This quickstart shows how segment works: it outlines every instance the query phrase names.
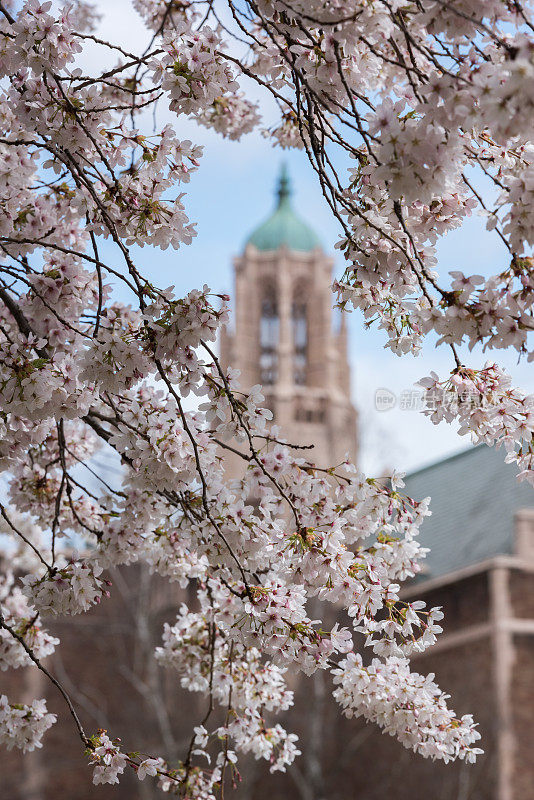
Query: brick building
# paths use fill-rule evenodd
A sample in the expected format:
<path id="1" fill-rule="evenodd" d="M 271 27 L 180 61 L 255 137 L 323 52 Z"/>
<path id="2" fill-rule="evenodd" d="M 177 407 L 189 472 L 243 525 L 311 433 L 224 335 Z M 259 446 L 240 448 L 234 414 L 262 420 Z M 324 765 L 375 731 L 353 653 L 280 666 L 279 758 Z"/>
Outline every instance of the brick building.
<path id="1" fill-rule="evenodd" d="M 273 412 L 275 424 L 279 425 L 293 444 L 314 444 L 313 457 L 317 464 L 331 465 L 342 461 L 348 451 L 356 458 L 357 448 L 357 415 L 350 398 L 350 370 L 347 353 L 347 333 L 343 318 L 334 326 L 331 291 L 333 259 L 325 254 L 315 233 L 294 211 L 291 201 L 291 191 L 287 174 L 284 167 L 280 177 L 274 213 L 248 238 L 243 252 L 234 262 L 235 271 L 233 331 L 224 331 L 221 342 L 221 361 L 242 371 L 240 381 L 245 388 L 260 383 L 264 388 L 266 405 Z M 238 472 L 240 465 L 229 460 L 228 469 Z"/>
<path id="2" fill-rule="evenodd" d="M 326 675 L 294 680 L 296 705 L 282 722 L 300 735 L 303 754 L 286 774 L 270 775 L 264 762 L 247 762 L 236 800 L 354 800 L 534 800 L 534 768 L 530 735 L 534 704 L 534 501 L 531 487 L 517 483 L 514 468 L 504 464 L 504 453 L 479 446 L 407 476 L 406 492 L 417 500 L 432 495 L 432 516 L 421 526 L 422 543 L 430 548 L 423 575 L 403 592 L 445 609 L 444 631 L 435 647 L 413 660 L 414 669 L 435 674 L 459 714 L 472 712 L 480 723 L 485 754 L 475 765 L 431 763 L 415 756 L 371 725 L 342 718 Z M 220 357 L 241 370 L 243 386 L 264 383 L 266 399 L 284 433 L 292 442 L 315 444 L 314 460 L 328 464 L 342 459 L 346 451 L 357 454 L 357 416 L 350 400 L 350 379 L 345 328 L 333 324 L 331 289 L 332 260 L 325 255 L 315 233 L 292 209 L 287 175 L 282 174 L 274 213 L 252 234 L 236 263 L 234 328 L 224 333 Z M 187 750 L 192 720 L 196 725 L 206 709 L 202 699 L 181 690 L 174 675 L 158 668 L 150 656 L 160 640 L 163 621 L 171 621 L 183 595 L 138 566 L 114 571 L 112 598 L 76 620 L 63 618 L 47 626 L 65 642 L 46 664 L 70 692 L 87 731 L 107 728 L 111 736 L 122 736 L 125 748 L 159 753 L 174 762 Z M 149 779 L 141 783 L 127 772 L 118 787 L 94 786 L 61 699 L 36 670 L 31 669 L 0 675 L 0 691 L 24 700 L 46 694 L 49 707 L 62 718 L 45 736 L 43 749 L 23 758 L 17 754 L 0 751 L 0 800 L 150 800 L 160 796 Z"/>

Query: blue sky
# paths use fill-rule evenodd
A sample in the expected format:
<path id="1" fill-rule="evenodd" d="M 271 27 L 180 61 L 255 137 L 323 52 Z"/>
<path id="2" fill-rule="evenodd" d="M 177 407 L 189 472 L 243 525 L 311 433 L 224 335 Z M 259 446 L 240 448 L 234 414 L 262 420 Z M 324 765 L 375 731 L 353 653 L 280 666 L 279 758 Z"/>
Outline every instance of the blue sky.
<path id="1" fill-rule="evenodd" d="M 237 142 L 229 142 L 183 118 L 178 118 L 161 108 L 158 113 L 158 126 L 172 121 L 180 138 L 188 138 L 205 148 L 200 168 L 185 187 L 185 205 L 190 220 L 196 222 L 198 234 L 191 245 L 176 251 L 147 248 L 137 251 L 137 264 L 160 286 L 174 285 L 179 294 L 206 282 L 214 291 L 232 291 L 232 259 L 241 249 L 248 235 L 272 210 L 278 170 L 283 159 L 287 161 L 294 191 L 293 201 L 296 209 L 318 232 L 327 252 L 332 252 L 339 228 L 322 198 L 314 173 L 302 152 L 276 150 L 257 132 Z M 451 357 L 445 348 L 435 349 L 430 341 L 420 356 L 399 358 L 383 348 L 384 338 L 380 332 L 364 330 L 360 314 L 349 314 L 350 350 L 354 401 L 359 410 L 362 441 L 360 460 L 364 470 L 375 472 L 385 467 L 410 470 L 467 447 L 469 442 L 445 424 L 436 427 L 418 412 L 396 409 L 379 413 L 374 406 L 374 395 L 377 388 L 388 388 L 397 394 L 412 387 L 414 382 L 434 370 L 445 378 L 452 366 Z M 457 268 L 467 273 L 493 274 L 507 263 L 498 238 L 485 232 L 485 221 L 476 216 L 443 240 L 439 249 L 439 271 L 444 274 Z M 104 17 L 98 33 L 134 50 L 146 43 L 146 34 L 129 0 L 108 0 L 99 4 Z M 530 392 L 534 391 L 533 370 L 524 362 L 517 366 L 515 354 L 495 352 L 485 355 L 479 353 L 467 354 L 464 359 L 470 366 L 480 366 L 490 357 L 512 372 L 515 383 Z M 256 87 L 250 87 L 268 123 L 275 118 L 271 104 L 257 93 Z M 101 50 L 90 50 L 83 60 L 86 66 L 93 69 L 103 66 Z M 343 269 L 343 259 L 338 255 L 335 263 L 339 275 Z M 151 117 L 144 121 L 151 128 Z"/>

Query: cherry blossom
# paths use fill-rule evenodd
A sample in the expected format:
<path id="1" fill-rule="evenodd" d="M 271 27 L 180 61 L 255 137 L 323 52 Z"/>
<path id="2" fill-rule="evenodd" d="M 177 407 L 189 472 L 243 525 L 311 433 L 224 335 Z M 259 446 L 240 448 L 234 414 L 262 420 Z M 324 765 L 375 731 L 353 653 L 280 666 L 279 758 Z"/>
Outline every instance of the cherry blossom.
<path id="1" fill-rule="evenodd" d="M 451 355 L 451 374 L 441 381 L 435 373 L 423 380 L 429 421 L 459 423 L 460 433 L 504 449 L 523 477 L 533 482 L 533 403 L 492 360 L 478 371 L 460 361 L 461 345 L 477 352 L 510 349 L 532 361 L 534 185 L 532 4 L 424 0 L 412 7 L 398 0 L 305 0 L 201 3 L 131 2 L 147 27 L 146 47 L 134 52 L 87 34 L 97 23 L 97 8 L 81 0 L 57 10 L 50 2 L 0 3 L 0 458 L 5 480 L 0 529 L 8 554 L 0 579 L 0 669 L 40 669 L 59 691 L 93 769 L 93 782 L 116 784 L 127 768 L 167 792 L 204 800 L 220 797 L 245 754 L 268 761 L 271 771 L 285 770 L 299 755 L 297 738 L 275 718 L 294 702 L 286 674 L 325 672 L 343 713 L 376 723 L 422 757 L 475 761 L 479 734 L 470 715 L 458 719 L 432 677 L 412 672 L 408 658 L 434 644 L 445 609 L 402 599 L 402 583 L 420 573 L 426 552 L 417 539 L 431 500 L 411 500 L 396 472 L 388 481 L 361 474 L 349 457 L 340 465 L 314 464 L 274 426 L 260 386 L 242 387 L 235 369 L 223 369 L 216 355 L 217 338 L 228 319 L 228 299 L 199 286 L 185 296 L 148 278 L 149 248 L 184 248 L 197 233 L 188 211 L 187 186 L 204 167 L 202 147 L 177 135 L 184 117 L 234 141 L 257 129 L 274 145 L 301 149 L 317 174 L 327 204 L 338 221 L 346 271 L 333 289 L 342 310 L 357 309 L 383 332 L 385 345 L 400 357 L 417 354 L 428 336 Z M 189 599 L 165 625 L 154 657 L 159 668 L 174 671 L 183 689 L 199 694 L 222 713 L 192 721 L 190 747 L 171 764 L 156 753 L 131 752 L 104 730 L 87 736 L 66 690 L 42 662 L 59 644 L 42 626 L 41 614 L 80 615 L 112 593 L 106 570 L 135 562 L 178 585 Z M 438 270 L 437 242 L 477 212 L 508 253 L 494 276 L 475 275 L 461 259 Z M 54 721 L 42 699 L 21 706 L 0 699 L 0 743 L 31 751 Z M 80 65 L 88 42 L 114 64 L 88 73 Z M 263 121 L 250 82 L 275 104 L 276 117 Z M 227 449 L 243 462 L 242 479 L 230 482 L 224 470 Z M 112 480 L 98 464 L 99 452 L 113 453 L 119 475 Z M 161 107 L 170 123 L 157 127 Z"/>
<path id="2" fill-rule="evenodd" d="M 404 746 L 434 759 L 439 758 L 448 761 L 458 757 L 467 761 L 474 761 L 481 750 L 472 746 L 480 737 L 470 715 L 466 715 L 459 720 L 455 719 L 451 711 L 445 706 L 445 698 L 430 676 L 426 677 L 411 672 L 406 659 L 388 658 L 384 663 L 375 658 L 370 665 L 365 667 L 359 654 L 350 654 L 334 673 L 334 682 L 339 685 L 334 694 L 349 717 L 363 715 L 368 719 L 379 723 L 387 733 L 396 735 Z M 389 690 L 392 685 L 396 685 L 396 691 Z M 391 681 L 392 674 L 397 678 Z"/>
<path id="3" fill-rule="evenodd" d="M 490 445 L 503 445 L 507 452 L 506 460 L 509 464 L 515 462 L 522 468 L 518 477 L 534 484 L 534 453 L 533 446 L 534 416 L 534 396 L 521 393 L 511 387 L 511 379 L 495 364 L 487 363 L 482 370 L 469 370 L 465 368 L 454 370 L 449 379 L 440 382 L 436 372 L 419 382 L 425 389 L 425 412 L 436 425 L 443 420 L 460 422 L 459 434 L 469 435 L 474 443 L 484 442 Z"/>
<path id="4" fill-rule="evenodd" d="M 35 700 L 30 704 L 11 704 L 6 695 L 0 695 L 0 743 L 10 750 L 15 747 L 27 752 L 42 747 L 42 738 L 44 734 L 56 720 L 56 716 L 47 712 L 45 700 Z"/>
<path id="5" fill-rule="evenodd" d="M 127 756 L 120 751 L 119 747 L 110 740 L 105 731 L 101 731 L 97 737 L 94 737 L 92 744 L 91 763 L 95 765 L 93 771 L 93 782 L 95 785 L 108 783 L 111 784 L 119 783 L 118 775 L 123 773 L 128 762 Z"/>
<path id="6" fill-rule="evenodd" d="M 78 562 L 72 561 L 62 568 L 51 570 L 42 577 L 28 575 L 23 580 L 23 591 L 32 601 L 35 607 L 40 611 L 46 611 L 56 614 L 76 614 L 87 610 L 92 604 L 100 602 L 101 597 L 108 593 L 103 581 L 98 578 L 102 571 L 102 567 L 86 562 Z"/>
<path id="7" fill-rule="evenodd" d="M 33 607 L 29 605 L 26 598 L 19 587 L 14 585 L 14 576 L 8 573 L 0 581 L 0 599 L 4 620 L 17 634 L 38 659 L 42 659 L 54 652 L 55 648 L 59 643 L 59 639 L 47 633 L 38 619 L 38 615 Z M 7 629 L 0 628 L 0 670 L 4 671 L 30 665 L 33 663 L 19 640 L 14 639 Z"/>

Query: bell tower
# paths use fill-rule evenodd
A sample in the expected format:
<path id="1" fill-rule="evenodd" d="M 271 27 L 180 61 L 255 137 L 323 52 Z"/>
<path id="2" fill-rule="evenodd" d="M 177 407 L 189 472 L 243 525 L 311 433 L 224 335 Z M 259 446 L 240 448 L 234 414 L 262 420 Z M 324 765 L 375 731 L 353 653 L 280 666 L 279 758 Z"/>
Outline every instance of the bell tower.
<path id="1" fill-rule="evenodd" d="M 294 211 L 291 201 L 291 189 L 286 167 L 281 167 L 275 209 L 269 218 L 251 234 L 241 255 L 234 260 L 234 331 L 224 330 L 221 340 L 221 362 L 240 370 L 240 382 L 243 389 L 259 383 L 263 386 L 266 406 L 273 412 L 275 422 L 289 441 L 296 444 L 314 444 L 310 457 L 320 466 L 330 466 L 342 462 L 347 452 L 355 459 L 358 447 L 357 414 L 350 400 L 350 369 L 347 356 L 347 334 L 343 318 L 338 327 L 334 326 L 331 292 L 333 260 L 324 253 L 317 235 Z"/>

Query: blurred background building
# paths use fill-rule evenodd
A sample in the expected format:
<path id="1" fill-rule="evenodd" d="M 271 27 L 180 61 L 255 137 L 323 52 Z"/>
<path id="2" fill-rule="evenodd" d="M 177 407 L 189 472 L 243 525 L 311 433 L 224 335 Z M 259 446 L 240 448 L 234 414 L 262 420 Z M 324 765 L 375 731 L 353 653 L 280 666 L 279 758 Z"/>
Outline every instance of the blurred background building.
<path id="1" fill-rule="evenodd" d="M 339 464 L 349 452 L 354 460 L 357 455 L 357 415 L 350 398 L 350 370 L 347 352 L 347 333 L 343 316 L 339 314 L 337 327 L 334 320 L 332 285 L 333 259 L 325 254 L 315 231 L 296 214 L 291 203 L 291 189 L 287 172 L 284 166 L 280 176 L 274 213 L 248 237 L 242 254 L 234 260 L 235 284 L 231 295 L 234 302 L 234 323 L 232 332 L 224 330 L 221 341 L 221 359 L 224 365 L 240 370 L 243 389 L 260 383 L 264 388 L 265 404 L 273 413 L 273 420 L 292 444 L 313 445 L 312 457 L 320 466 Z M 229 461 L 230 470 L 238 465 Z"/>
<path id="2" fill-rule="evenodd" d="M 504 453 L 480 445 L 407 476 L 406 493 L 418 501 L 431 494 L 432 515 L 422 525 L 421 540 L 430 550 L 423 573 L 403 592 L 445 609 L 444 631 L 433 648 L 413 659 L 413 668 L 424 673 L 434 672 L 458 714 L 472 713 L 479 722 L 485 754 L 475 765 L 432 763 L 412 754 L 372 725 L 342 718 L 327 675 L 292 678 L 297 703 L 281 722 L 300 736 L 302 755 L 285 774 L 270 775 L 266 763 L 248 761 L 235 800 L 353 800 L 534 800 L 534 777 L 531 734 L 534 702 L 534 497 L 531 486 L 517 482 L 514 468 L 504 463 Z M 242 389 L 263 383 L 267 405 L 290 443 L 315 445 L 310 458 L 325 466 L 341 462 L 347 453 L 357 459 L 359 441 L 356 410 L 352 407 L 345 327 L 332 310 L 332 259 L 324 253 L 317 233 L 293 210 L 288 175 L 281 172 L 274 212 L 250 237 L 236 262 L 233 325 L 221 338 L 221 361 L 241 370 Z M 125 748 L 160 754 L 173 763 L 188 749 L 191 727 L 205 715 L 205 700 L 182 691 L 175 675 L 156 666 L 151 654 L 160 641 L 163 621 L 171 621 L 185 593 L 137 566 L 114 570 L 111 598 L 81 617 L 47 621 L 47 627 L 64 642 L 46 664 L 70 693 L 88 732 L 105 727 L 112 737 L 122 736 Z M 62 719 L 45 735 L 43 749 L 22 758 L 16 753 L 0 752 L 0 800 L 148 800 L 161 796 L 149 778 L 142 783 L 126 772 L 118 786 L 94 786 L 61 699 L 40 673 L 32 668 L 0 675 L 0 691 L 24 701 L 46 695 L 49 707 Z M 239 464 L 228 460 L 229 473 L 238 474 Z"/>

